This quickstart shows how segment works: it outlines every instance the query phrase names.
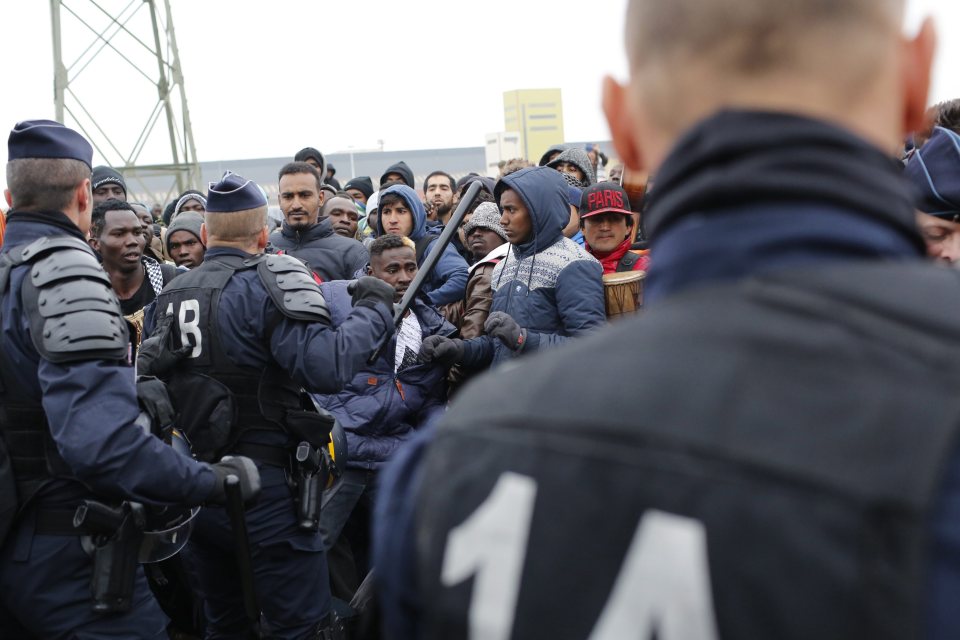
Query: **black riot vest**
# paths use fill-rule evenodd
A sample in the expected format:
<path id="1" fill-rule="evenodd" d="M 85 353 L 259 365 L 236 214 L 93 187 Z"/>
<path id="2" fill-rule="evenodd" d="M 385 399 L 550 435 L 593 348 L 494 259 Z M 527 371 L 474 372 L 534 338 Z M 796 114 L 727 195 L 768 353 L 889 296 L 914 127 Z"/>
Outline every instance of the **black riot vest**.
<path id="1" fill-rule="evenodd" d="M 477 384 L 452 407 L 425 459 L 417 515 L 418 600 L 424 609 L 421 638 L 467 638 L 470 626 L 491 638 L 648 639 L 696 638 L 801 640 L 898 639 L 921 637 L 928 519 L 947 460 L 956 460 L 960 406 L 960 272 L 900 263 L 889 266 L 852 266 L 776 274 L 675 296 L 640 317 Z"/>
<path id="2" fill-rule="evenodd" d="M 246 259 L 236 256 L 219 256 L 172 280 L 157 299 L 157 313 L 173 314 L 173 346 L 191 345 L 191 349 L 166 381 L 178 415 L 176 426 L 186 434 L 198 459 L 213 462 L 233 448 L 246 432 L 253 430 L 285 431 L 291 415 L 304 408 L 301 388 L 274 363 L 262 369 L 235 365 L 226 354 L 217 323 L 219 303 L 223 288 L 236 272 L 255 268 L 269 256 L 262 255 Z M 269 326 L 264 333 L 269 336 Z"/>
<path id="3" fill-rule="evenodd" d="M 33 346 L 42 358 L 55 363 L 65 363 L 95 359 L 122 363 L 128 356 L 128 339 L 117 298 L 111 288 L 110 282 L 93 253 L 82 240 L 68 236 L 49 235 L 0 256 L 0 296 L 9 290 L 11 271 L 22 264 L 31 267 L 18 292 L 25 316 L 29 319 Z M 20 380 L 24 375 L 35 375 L 10 361 L 4 350 L 0 347 L 0 434 L 8 459 L 0 463 L 0 474 L 10 470 L 15 481 L 17 503 L 21 509 L 53 479 L 70 480 L 71 488 L 57 493 L 56 500 L 66 500 L 89 494 L 89 490 L 72 479 L 73 473 L 59 453 L 50 433 L 46 415 L 40 400 L 31 396 Z M 9 507 L 3 504 L 2 510 L 5 514 Z"/>

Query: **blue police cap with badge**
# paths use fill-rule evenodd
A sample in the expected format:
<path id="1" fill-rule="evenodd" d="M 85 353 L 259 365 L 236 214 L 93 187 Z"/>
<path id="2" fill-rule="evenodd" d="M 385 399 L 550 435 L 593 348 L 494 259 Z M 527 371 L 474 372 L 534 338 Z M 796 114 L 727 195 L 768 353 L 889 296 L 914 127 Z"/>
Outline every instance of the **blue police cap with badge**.
<path id="1" fill-rule="evenodd" d="M 249 210 L 267 206 L 267 199 L 263 192 L 256 183 L 230 171 L 226 171 L 218 183 L 208 183 L 208 190 L 206 210 L 208 213 L 215 212 L 236 212 Z"/>
<path id="2" fill-rule="evenodd" d="M 912 155 L 905 168 L 905 175 L 913 187 L 917 208 L 928 214 L 955 222 L 960 222 L 960 135 L 948 129 L 936 127 L 928 140 L 917 152 Z"/>
<path id="3" fill-rule="evenodd" d="M 29 120 L 16 123 L 8 138 L 8 160 L 31 159 L 74 159 L 85 163 L 88 167 L 92 167 L 93 151 L 91 144 L 79 133 L 57 122 L 49 120 Z"/>

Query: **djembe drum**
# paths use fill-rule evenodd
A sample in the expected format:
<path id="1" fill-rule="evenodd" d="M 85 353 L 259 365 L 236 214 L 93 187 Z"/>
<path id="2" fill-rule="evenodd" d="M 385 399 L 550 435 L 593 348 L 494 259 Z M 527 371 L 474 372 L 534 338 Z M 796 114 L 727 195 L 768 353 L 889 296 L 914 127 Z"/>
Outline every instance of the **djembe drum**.
<path id="1" fill-rule="evenodd" d="M 646 271 L 628 271 L 603 274 L 602 279 L 604 288 L 606 316 L 611 320 L 619 317 L 636 313 L 643 304 L 643 282 L 646 275 Z"/>

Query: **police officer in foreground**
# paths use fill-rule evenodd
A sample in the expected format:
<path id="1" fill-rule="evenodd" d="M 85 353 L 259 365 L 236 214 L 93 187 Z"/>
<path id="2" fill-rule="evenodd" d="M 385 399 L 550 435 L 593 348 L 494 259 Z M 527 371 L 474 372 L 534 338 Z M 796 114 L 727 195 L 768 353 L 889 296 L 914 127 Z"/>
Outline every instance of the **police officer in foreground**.
<path id="1" fill-rule="evenodd" d="M 140 414 L 125 322 L 110 282 L 85 240 L 92 210 L 91 177 L 92 147 L 81 135 L 54 121 L 39 120 L 19 122 L 9 135 L 6 200 L 12 208 L 0 260 L 0 452 L 10 457 L 0 456 L 0 638 L 166 638 L 166 619 L 149 591 L 138 561 L 137 505 L 120 502 L 125 499 L 149 505 L 212 503 L 224 499 L 223 480 L 229 472 L 239 477 L 248 498 L 256 494 L 258 475 L 252 461 L 239 459 L 212 465 L 195 461 L 179 453 L 134 423 Z M 74 518 L 82 512 L 94 517 Z"/>
<path id="2" fill-rule="evenodd" d="M 929 22 L 912 37 L 902 35 L 903 0 L 632 0 L 626 17 L 630 84 L 605 81 L 604 106 L 618 153 L 630 170 L 648 170 L 658 176 L 646 214 L 652 258 L 644 315 L 476 382 L 459 397 L 427 446 L 405 451 L 383 478 L 374 557 L 385 597 L 384 612 L 395 637 L 443 638 L 740 639 L 956 638 L 960 627 L 960 456 L 960 272 L 927 263 L 911 200 L 893 155 L 906 133 L 922 127 L 934 45 Z"/>
<path id="3" fill-rule="evenodd" d="M 303 263 L 288 255 L 267 255 L 266 199 L 256 184 L 228 171 L 219 182 L 210 184 L 201 239 L 207 246 L 204 263 L 173 280 L 156 301 L 157 329 L 142 350 L 141 372 L 163 375 L 179 413 L 178 425 L 192 441 L 194 454 L 201 460 L 219 459 L 224 454 L 250 456 L 261 470 L 263 490 L 258 503 L 247 513 L 255 595 L 262 613 L 264 634 L 278 638 L 326 638 L 332 635 L 328 618 L 331 604 L 326 557 L 318 530 L 320 497 L 326 481 L 324 457 L 333 419 L 319 414 L 303 390 L 316 393 L 336 393 L 360 370 L 383 338 L 392 334 L 393 287 L 376 278 L 362 277 L 352 288 L 353 309 L 339 328 L 334 329 L 321 291 Z M 247 577 L 238 571 L 229 516 L 223 509 L 206 508 L 200 513 L 187 551 L 205 607 L 208 638 L 241 637 L 253 616 L 244 606 L 242 587 Z M 154 357 L 157 344 L 164 348 Z"/>

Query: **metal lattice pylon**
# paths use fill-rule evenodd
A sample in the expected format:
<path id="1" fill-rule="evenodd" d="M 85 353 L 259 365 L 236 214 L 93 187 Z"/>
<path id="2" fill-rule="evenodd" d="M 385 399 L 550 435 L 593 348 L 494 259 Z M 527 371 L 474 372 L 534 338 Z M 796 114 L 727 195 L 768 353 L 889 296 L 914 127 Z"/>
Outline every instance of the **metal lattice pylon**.
<path id="1" fill-rule="evenodd" d="M 121 171 L 132 191 L 139 187 L 141 197 L 164 203 L 178 192 L 199 184 L 200 174 L 169 0 L 51 0 L 54 58 L 54 94 L 57 120 L 66 124 L 65 116 L 88 138 L 103 162 Z M 157 124 L 162 116 L 165 120 L 167 136 Z"/>

